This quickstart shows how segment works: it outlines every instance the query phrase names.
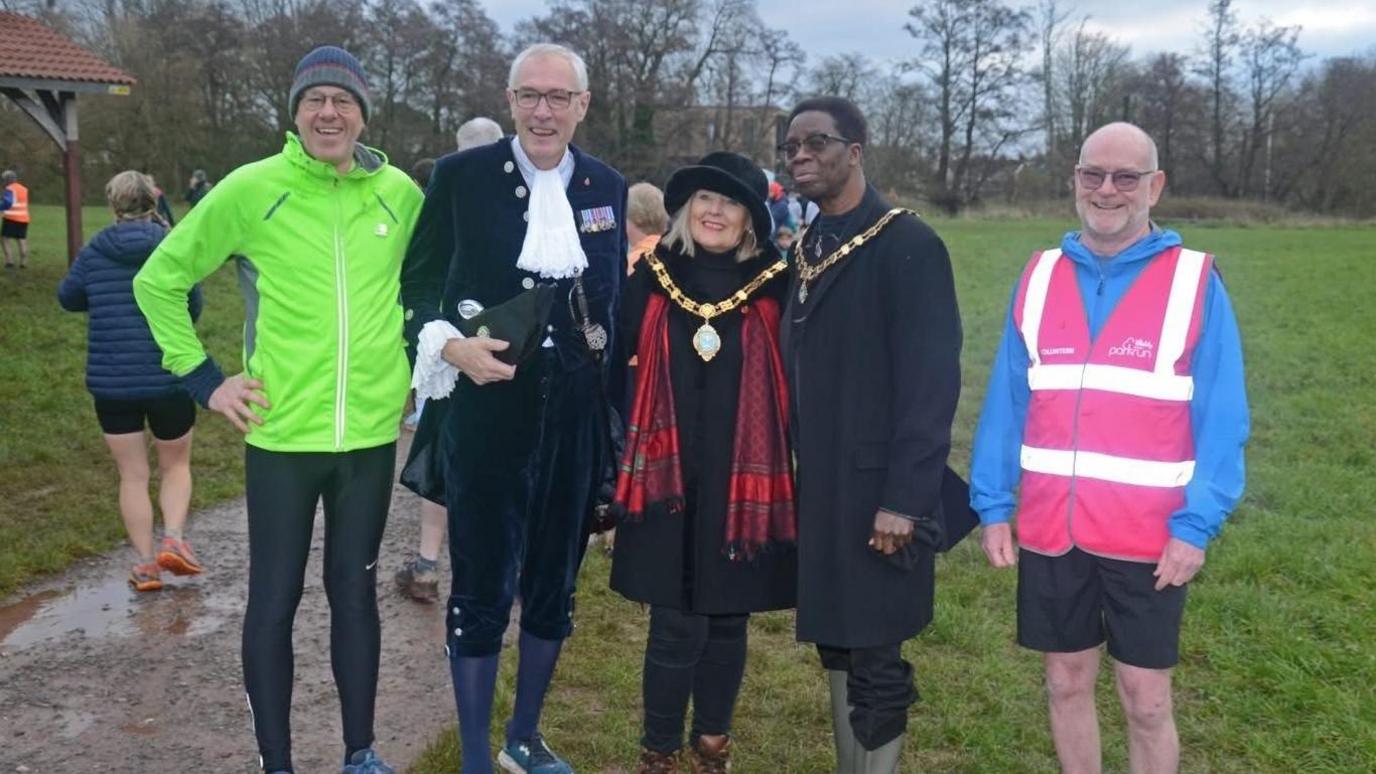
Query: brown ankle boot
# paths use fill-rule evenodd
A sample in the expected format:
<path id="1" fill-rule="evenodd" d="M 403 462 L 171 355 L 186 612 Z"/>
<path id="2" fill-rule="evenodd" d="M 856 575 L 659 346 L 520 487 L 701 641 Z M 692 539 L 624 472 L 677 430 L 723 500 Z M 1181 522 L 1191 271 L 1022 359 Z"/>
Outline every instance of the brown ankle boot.
<path id="1" fill-rule="evenodd" d="M 724 735 L 719 736 L 700 736 L 691 747 L 691 752 L 689 757 L 692 768 L 693 774 L 725 774 L 730 771 L 730 738 Z"/>
<path id="2" fill-rule="evenodd" d="M 646 748 L 642 748 L 639 764 L 636 769 L 636 774 L 679 774 L 679 752 L 663 753 Z"/>

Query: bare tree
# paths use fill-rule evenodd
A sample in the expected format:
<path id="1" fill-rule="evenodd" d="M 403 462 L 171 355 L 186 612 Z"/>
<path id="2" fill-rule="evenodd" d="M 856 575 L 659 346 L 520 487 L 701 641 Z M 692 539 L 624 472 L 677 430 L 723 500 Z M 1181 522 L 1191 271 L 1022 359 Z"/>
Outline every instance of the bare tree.
<path id="1" fill-rule="evenodd" d="M 1263 19 L 1243 36 L 1241 45 L 1242 63 L 1246 80 L 1250 122 L 1244 139 L 1238 171 L 1238 193 L 1245 196 L 1255 183 L 1253 179 L 1256 160 L 1263 148 L 1271 149 L 1271 133 L 1278 102 L 1291 86 L 1306 55 L 1299 49 L 1298 42 L 1299 26 L 1275 26 L 1268 20 Z M 1261 184 L 1261 196 L 1264 200 L 1270 196 L 1272 160 L 1269 150 L 1265 156 L 1263 180 Z"/>
<path id="2" fill-rule="evenodd" d="M 1184 55 L 1177 53 L 1161 53 L 1153 57 L 1138 76 L 1135 90 L 1142 100 L 1139 123 L 1155 140 L 1158 147 L 1160 167 L 1176 187 L 1177 148 L 1179 135 L 1190 128 L 1186 124 L 1203 104 L 1197 89 L 1189 82 Z"/>
<path id="3" fill-rule="evenodd" d="M 759 51 L 765 75 L 765 85 L 761 95 L 761 105 L 773 105 L 776 99 L 786 99 L 798 74 L 807 59 L 801 47 L 789 38 L 787 32 L 782 30 L 764 29 L 759 36 Z M 792 79 L 784 80 L 785 74 L 792 74 Z"/>
<path id="4" fill-rule="evenodd" d="M 1231 84 L 1234 61 L 1241 38 L 1238 29 L 1236 15 L 1232 8 L 1232 0 L 1210 0 L 1205 30 L 1204 57 L 1197 70 L 1205 79 L 1208 85 L 1211 111 L 1210 136 L 1207 160 L 1213 180 L 1219 192 L 1227 196 L 1234 195 L 1234 188 L 1230 185 L 1227 170 L 1228 149 L 1225 144 L 1231 127 L 1231 114 L 1234 96 Z"/>
<path id="5" fill-rule="evenodd" d="M 1041 67 L 1037 75 L 1042 87 L 1043 130 L 1045 134 L 1045 153 L 1049 164 L 1055 164 L 1057 159 L 1058 108 L 1055 91 L 1055 68 L 1054 53 L 1058 47 L 1064 31 L 1064 24 L 1070 16 L 1070 11 L 1059 9 L 1057 0 L 1040 0 L 1037 7 L 1037 29 L 1041 50 Z"/>
<path id="6" fill-rule="evenodd" d="M 418 99 L 424 99 L 436 152 L 451 148 L 452 133 L 462 122 L 477 116 L 500 118 L 506 111 L 505 92 L 508 58 L 505 41 L 496 24 L 475 0 L 434 0 L 429 9 L 434 20 L 421 60 L 423 78 Z"/>
<path id="7" fill-rule="evenodd" d="M 1298 90 L 1297 112 L 1303 117 L 1294 130 L 1277 137 L 1283 148 L 1277 157 L 1285 162 L 1280 171 L 1282 190 L 1293 188 L 1297 201 L 1308 208 L 1324 212 L 1339 211 L 1369 217 L 1376 211 L 1376 190 L 1367 182 L 1376 169 L 1376 54 L 1365 57 L 1342 57 L 1328 60 L 1319 71 L 1308 76 Z"/>
<path id="8" fill-rule="evenodd" d="M 839 96 L 857 103 L 865 102 L 865 87 L 878 78 L 878 72 L 864 55 L 857 52 L 825 57 L 810 71 L 809 77 L 813 94 Z"/>
<path id="9" fill-rule="evenodd" d="M 972 168 L 977 159 L 987 161 L 998 155 L 1004 146 L 1027 130 L 1027 124 L 1017 122 L 1014 93 L 1024 78 L 1018 63 L 1029 44 L 1030 17 L 1026 11 L 1014 9 L 997 0 L 939 0 L 911 8 L 905 29 L 922 43 L 922 54 L 913 67 L 927 73 L 938 99 L 940 136 L 936 173 L 940 204 L 952 210 L 977 199 L 990 168 L 987 163 L 976 173 Z"/>
<path id="10" fill-rule="evenodd" d="M 923 84 L 906 80 L 895 73 L 873 82 L 865 108 L 869 126 L 870 144 L 866 152 L 867 179 L 878 187 L 894 192 L 924 192 L 931 178 L 930 172 L 932 139 L 929 129 L 933 122 L 933 107 L 930 93 Z"/>
<path id="11" fill-rule="evenodd" d="M 1078 149 L 1086 136 L 1098 126 L 1106 123 L 1113 111 L 1116 98 L 1121 91 L 1123 70 L 1128 57 L 1129 49 L 1102 33 L 1088 30 L 1086 18 L 1062 48 L 1056 51 L 1055 60 L 1058 66 L 1057 92 L 1063 96 L 1066 119 L 1061 138 L 1066 149 Z"/>
<path id="12" fill-rule="evenodd" d="M 434 23 L 415 0 L 398 0 L 394 2 L 375 2 L 368 5 L 365 44 L 365 66 L 370 74 L 370 89 L 374 103 L 374 114 L 369 121 L 369 134 L 379 144 L 391 148 L 402 112 L 415 112 L 410 104 L 419 79 L 423 74 L 423 55 L 433 36 Z"/>

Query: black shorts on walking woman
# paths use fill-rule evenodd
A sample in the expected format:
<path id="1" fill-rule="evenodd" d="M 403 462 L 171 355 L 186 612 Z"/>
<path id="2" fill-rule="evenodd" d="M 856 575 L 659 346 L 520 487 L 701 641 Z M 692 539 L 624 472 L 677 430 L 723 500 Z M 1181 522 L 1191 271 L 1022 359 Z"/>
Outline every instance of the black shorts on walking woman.
<path id="1" fill-rule="evenodd" d="M 196 416 L 196 407 L 193 399 L 186 393 L 179 392 L 160 397 L 128 400 L 94 397 L 94 406 L 97 419 L 103 432 L 109 435 L 114 435 L 143 432 L 146 427 L 156 439 L 163 441 L 175 440 L 184 436 L 194 427 Z"/>

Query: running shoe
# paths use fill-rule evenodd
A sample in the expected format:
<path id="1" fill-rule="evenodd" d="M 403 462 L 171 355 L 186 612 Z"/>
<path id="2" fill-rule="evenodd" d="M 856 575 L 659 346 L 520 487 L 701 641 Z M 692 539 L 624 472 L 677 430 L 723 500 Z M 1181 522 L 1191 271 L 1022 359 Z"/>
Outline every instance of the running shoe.
<path id="1" fill-rule="evenodd" d="M 135 564 L 132 569 L 129 581 L 134 590 L 139 592 L 156 591 L 162 589 L 161 570 L 157 562 L 151 562 L 140 564 Z"/>
<path id="2" fill-rule="evenodd" d="M 528 740 L 508 743 L 498 756 L 498 763 L 504 770 L 513 774 L 573 774 L 573 769 L 569 764 L 556 756 L 544 741 L 538 732 Z"/>
<path id="3" fill-rule="evenodd" d="M 203 568 L 187 541 L 178 539 L 168 536 L 163 536 L 157 556 L 157 564 L 172 574 L 179 576 L 197 575 L 203 573 Z"/>
<path id="4" fill-rule="evenodd" d="M 355 752 L 343 766 L 340 774 L 395 774 L 394 770 L 382 761 L 370 747 L 365 749 Z"/>

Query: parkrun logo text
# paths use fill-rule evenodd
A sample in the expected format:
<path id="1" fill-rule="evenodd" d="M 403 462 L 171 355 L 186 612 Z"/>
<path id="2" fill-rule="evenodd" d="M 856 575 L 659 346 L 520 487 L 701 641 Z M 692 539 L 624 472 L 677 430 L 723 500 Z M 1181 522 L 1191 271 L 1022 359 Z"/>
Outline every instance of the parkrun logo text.
<path id="1" fill-rule="evenodd" d="M 1119 345 L 1110 347 L 1108 353 L 1110 357 L 1121 356 L 1142 359 L 1152 358 L 1154 345 L 1152 341 L 1135 337 L 1128 337 Z"/>

